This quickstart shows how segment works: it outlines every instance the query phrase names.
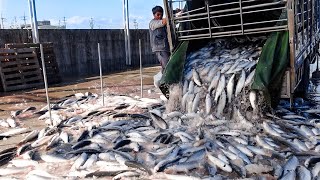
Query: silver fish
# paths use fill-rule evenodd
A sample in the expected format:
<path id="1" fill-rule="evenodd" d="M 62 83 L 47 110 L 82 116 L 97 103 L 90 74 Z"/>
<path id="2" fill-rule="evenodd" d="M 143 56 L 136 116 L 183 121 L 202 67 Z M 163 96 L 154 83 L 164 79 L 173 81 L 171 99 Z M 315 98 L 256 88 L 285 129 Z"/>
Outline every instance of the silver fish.
<path id="1" fill-rule="evenodd" d="M 193 93 L 194 91 L 194 81 L 190 81 L 189 84 L 188 91 L 189 93 Z"/>
<path id="2" fill-rule="evenodd" d="M 298 175 L 297 179 L 300 180 L 311 180 L 312 178 L 311 173 L 308 169 L 303 166 L 299 166 L 297 169 L 297 177 Z"/>
<path id="3" fill-rule="evenodd" d="M 152 112 L 149 112 L 150 115 L 153 121 L 156 125 L 162 129 L 167 129 L 168 127 L 167 123 L 162 118 L 156 114 Z"/>
<path id="4" fill-rule="evenodd" d="M 298 158 L 295 156 L 291 156 L 291 157 L 286 163 L 283 168 L 283 172 L 284 176 L 288 173 L 290 172 L 294 172 L 299 164 Z"/>
<path id="5" fill-rule="evenodd" d="M 31 144 L 31 147 L 38 147 L 43 145 L 47 143 L 52 139 L 53 135 L 49 136 L 45 136 L 35 141 Z"/>
<path id="6" fill-rule="evenodd" d="M 245 76 L 245 72 L 243 69 L 239 80 L 238 81 L 238 82 L 236 86 L 235 97 L 239 96 L 238 95 L 242 90 L 244 86 L 246 75 Z"/>
<path id="7" fill-rule="evenodd" d="M 52 155 L 47 154 L 43 154 L 40 156 L 42 160 L 49 163 L 54 163 L 65 162 L 68 160 L 64 158 L 59 156 L 54 155 L 50 154 Z"/>
<path id="8" fill-rule="evenodd" d="M 250 91 L 249 96 L 249 100 L 252 108 L 255 110 L 257 109 L 257 101 L 256 103 L 257 99 L 257 96 L 255 91 Z"/>
<path id="9" fill-rule="evenodd" d="M 88 157 L 89 156 L 85 153 L 82 153 L 76 160 L 73 164 L 71 168 L 71 170 L 76 170 L 80 169 L 81 166 L 87 161 Z"/>
<path id="10" fill-rule="evenodd" d="M 200 98 L 200 94 L 198 94 L 200 93 L 196 94 L 195 99 L 194 97 L 192 108 L 192 112 L 197 112 L 198 108 L 199 108 Z"/>
<path id="11" fill-rule="evenodd" d="M 231 103 L 234 87 L 234 82 L 235 74 L 233 74 L 230 78 L 227 85 L 227 92 L 228 102 L 229 104 Z"/>
<path id="12" fill-rule="evenodd" d="M 96 162 L 98 158 L 97 155 L 93 154 L 86 160 L 86 162 L 81 166 L 83 167 L 80 167 L 85 169 L 90 167 Z"/>
<path id="13" fill-rule="evenodd" d="M 228 173 L 232 172 L 232 169 L 230 165 L 223 161 L 215 157 L 209 153 L 207 153 L 207 156 L 210 161 L 222 170 L 226 172 L 230 172 Z"/>
<path id="14" fill-rule="evenodd" d="M 287 173 L 283 175 L 283 177 L 279 180 L 295 180 L 296 176 L 296 172 L 295 171 L 291 171 Z"/>
<path id="15" fill-rule="evenodd" d="M 218 71 L 215 76 L 214 76 L 212 80 L 210 78 L 210 86 L 209 84 L 208 91 L 210 92 L 218 86 L 219 80 L 221 76 L 221 75 L 220 71 Z"/>
<path id="16" fill-rule="evenodd" d="M 212 105 L 212 100 L 210 95 L 209 92 L 206 96 L 205 102 L 206 106 L 206 114 L 209 115 L 211 111 Z"/>
<path id="17" fill-rule="evenodd" d="M 63 131 L 60 133 L 60 137 L 64 143 L 68 143 L 69 141 L 69 137 L 67 133 Z"/>
<path id="18" fill-rule="evenodd" d="M 183 94 L 186 94 L 188 91 L 189 84 L 187 80 L 185 80 L 183 86 Z"/>
<path id="19" fill-rule="evenodd" d="M 13 129 L 6 132 L 1 133 L 0 136 L 1 138 L 1 136 L 5 137 L 9 137 L 17 135 L 26 133 L 30 131 L 30 129 L 28 128 L 20 128 L 16 129 Z"/>
<path id="20" fill-rule="evenodd" d="M 216 91 L 214 101 L 217 102 L 219 97 L 224 89 L 226 85 L 225 78 L 226 77 L 222 74 L 219 80 L 218 86 Z"/>
<path id="21" fill-rule="evenodd" d="M 223 90 L 219 99 L 219 102 L 218 103 L 216 116 L 218 117 L 222 117 L 221 116 L 226 105 L 226 94 L 224 90 Z"/>
<path id="22" fill-rule="evenodd" d="M 246 79 L 244 86 L 245 87 L 246 87 L 251 84 L 252 81 L 255 74 L 255 68 L 248 76 Z"/>
<path id="23" fill-rule="evenodd" d="M 193 79 L 195 83 L 199 86 L 202 86 L 202 83 L 199 76 L 198 72 L 194 69 L 193 70 Z"/>
<path id="24" fill-rule="evenodd" d="M 320 162 L 318 162 L 318 164 L 317 162 L 313 168 L 312 167 L 312 172 L 313 178 L 319 177 L 318 176 L 320 171 Z"/>
<path id="25" fill-rule="evenodd" d="M 21 144 L 31 141 L 37 137 L 39 132 L 39 130 L 34 130 L 28 134 L 24 139 L 19 142 L 19 144 Z"/>
<path id="26" fill-rule="evenodd" d="M 11 118 L 9 118 L 5 121 L 9 124 L 9 126 L 13 128 L 17 127 L 17 124 L 15 120 Z"/>

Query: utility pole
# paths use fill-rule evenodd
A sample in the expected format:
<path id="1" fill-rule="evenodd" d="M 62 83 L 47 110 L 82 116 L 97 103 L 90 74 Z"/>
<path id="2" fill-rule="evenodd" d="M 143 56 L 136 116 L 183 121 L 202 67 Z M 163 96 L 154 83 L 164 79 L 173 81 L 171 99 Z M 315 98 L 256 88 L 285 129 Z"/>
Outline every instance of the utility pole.
<path id="1" fill-rule="evenodd" d="M 66 17 L 63 17 L 64 26 L 66 29 Z"/>
<path id="2" fill-rule="evenodd" d="M 1 14 L 1 18 L 0 16 L 1 22 L 1 28 L 4 29 L 4 21 L 7 19 L 3 17 L 2 12 Z"/>
<path id="3" fill-rule="evenodd" d="M 90 20 L 90 28 L 93 29 L 94 27 L 94 21 L 92 17 Z"/>
<path id="4" fill-rule="evenodd" d="M 125 40 L 126 56 L 126 65 L 131 65 L 131 54 L 130 35 L 129 30 L 130 32 L 129 21 L 129 7 L 128 0 L 123 0 L 123 10 L 124 26 Z"/>
<path id="5" fill-rule="evenodd" d="M 133 21 L 135 29 L 138 29 L 138 23 L 135 18 Z"/>
<path id="6" fill-rule="evenodd" d="M 24 17 L 23 15 L 22 19 L 24 22 L 24 28 L 28 28 L 26 26 L 26 24 L 27 17 L 24 12 Z"/>

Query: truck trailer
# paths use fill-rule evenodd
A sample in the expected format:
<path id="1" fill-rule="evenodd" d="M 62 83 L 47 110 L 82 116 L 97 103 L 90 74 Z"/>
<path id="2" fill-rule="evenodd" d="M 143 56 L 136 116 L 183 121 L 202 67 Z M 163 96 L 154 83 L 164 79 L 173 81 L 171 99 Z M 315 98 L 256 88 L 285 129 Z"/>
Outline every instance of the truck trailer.
<path id="1" fill-rule="evenodd" d="M 281 98 L 285 98 L 290 99 L 290 104 L 292 107 L 294 97 L 303 95 L 306 91 L 309 83 L 310 71 L 310 64 L 315 63 L 317 59 L 319 47 L 319 40 L 320 14 L 319 1 L 315 0 L 219 0 L 164 0 L 164 8 L 168 21 L 167 25 L 168 37 L 171 52 L 174 53 L 182 42 L 193 42 L 192 47 L 187 50 L 200 48 L 201 42 L 205 42 L 214 39 L 236 37 L 244 37 L 267 36 L 275 32 L 281 32 L 286 31 L 289 35 L 289 62 L 284 76 L 281 94 Z M 178 3 L 183 3 L 184 7 L 183 12 L 178 16 L 173 13 Z"/>

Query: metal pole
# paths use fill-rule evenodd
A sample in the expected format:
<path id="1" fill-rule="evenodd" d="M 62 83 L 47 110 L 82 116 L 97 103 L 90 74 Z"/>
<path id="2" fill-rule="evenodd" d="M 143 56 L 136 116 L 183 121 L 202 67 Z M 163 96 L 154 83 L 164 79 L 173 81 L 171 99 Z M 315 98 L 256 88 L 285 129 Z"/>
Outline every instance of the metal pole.
<path id="1" fill-rule="evenodd" d="M 49 113 L 49 117 L 51 125 L 52 127 L 53 123 L 51 113 L 50 98 L 49 100 L 48 90 L 48 86 L 46 72 L 45 60 L 44 59 L 43 46 L 44 45 L 40 44 L 40 48 L 41 58 L 42 65 L 43 75 L 45 86 L 46 95 L 48 108 Z"/>
<path id="2" fill-rule="evenodd" d="M 125 41 L 125 45 L 126 61 L 126 65 L 127 65 L 129 64 L 128 59 L 128 45 L 127 41 L 128 43 L 126 25 L 127 25 L 126 20 L 126 0 L 123 0 L 123 13 L 124 29 Z"/>
<path id="3" fill-rule="evenodd" d="M 143 98 L 143 79 L 142 64 L 142 60 L 141 45 L 141 39 L 139 39 L 139 48 L 140 62 L 140 72 L 141 86 L 141 96 L 139 97 Z"/>
<path id="4" fill-rule="evenodd" d="M 129 7 L 128 0 L 126 0 L 126 18 L 127 30 L 126 28 L 127 32 L 127 38 L 128 54 L 128 65 L 131 65 L 132 61 L 131 63 L 131 46 L 130 41 L 131 43 L 130 38 L 130 34 L 129 30 L 130 32 L 129 19 Z"/>
<path id="5" fill-rule="evenodd" d="M 32 28 L 33 42 L 34 43 L 39 43 L 38 25 L 37 20 L 36 9 L 35 0 L 27 0 L 29 1 L 30 17 L 31 23 L 30 23 Z"/>
<path id="6" fill-rule="evenodd" d="M 104 102 L 104 98 L 103 83 L 102 70 L 101 55 L 100 47 L 100 43 L 98 43 L 98 49 L 99 63 L 100 74 L 101 90 L 102 99 L 103 103 L 102 102 L 103 106 L 105 105 Z"/>

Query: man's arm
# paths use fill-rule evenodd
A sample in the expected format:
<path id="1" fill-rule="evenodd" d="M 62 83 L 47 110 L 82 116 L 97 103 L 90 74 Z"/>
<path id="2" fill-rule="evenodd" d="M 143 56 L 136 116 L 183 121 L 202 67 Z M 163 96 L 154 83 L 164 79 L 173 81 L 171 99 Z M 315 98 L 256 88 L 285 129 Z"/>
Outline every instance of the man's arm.
<path id="1" fill-rule="evenodd" d="M 164 27 L 167 23 L 166 19 L 164 18 L 161 20 L 152 20 L 149 25 L 150 29 L 153 30 L 157 29 L 158 28 Z"/>

